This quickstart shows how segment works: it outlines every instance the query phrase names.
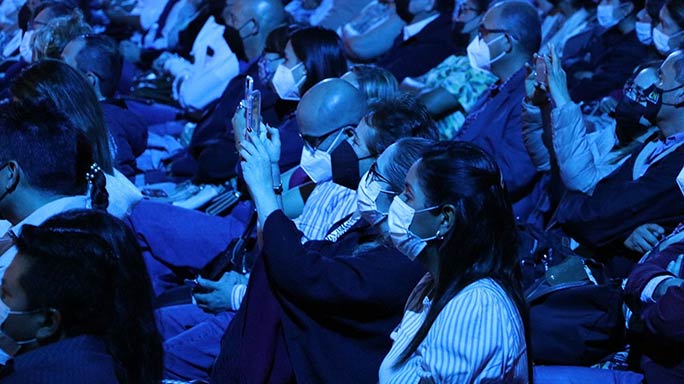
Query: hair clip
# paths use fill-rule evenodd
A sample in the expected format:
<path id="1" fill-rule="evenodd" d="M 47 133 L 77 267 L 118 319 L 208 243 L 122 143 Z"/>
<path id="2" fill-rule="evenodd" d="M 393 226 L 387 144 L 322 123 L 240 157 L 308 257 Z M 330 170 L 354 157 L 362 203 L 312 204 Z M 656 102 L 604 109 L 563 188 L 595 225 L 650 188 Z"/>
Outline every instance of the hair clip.
<path id="1" fill-rule="evenodd" d="M 94 180 L 96 174 L 102 171 L 100 167 L 99 167 L 97 163 L 93 163 L 90 167 L 89 171 L 87 172 L 86 173 L 86 178 L 87 182 L 91 184 Z"/>

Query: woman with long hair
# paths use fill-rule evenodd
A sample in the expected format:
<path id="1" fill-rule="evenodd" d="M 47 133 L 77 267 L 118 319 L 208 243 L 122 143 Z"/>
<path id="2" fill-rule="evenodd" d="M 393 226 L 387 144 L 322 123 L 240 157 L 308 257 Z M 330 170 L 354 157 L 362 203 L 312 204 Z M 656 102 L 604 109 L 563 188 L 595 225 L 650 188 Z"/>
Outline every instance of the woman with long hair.
<path id="1" fill-rule="evenodd" d="M 272 85 L 282 100 L 298 100 L 309 89 L 324 79 L 340 77 L 347 72 L 348 67 L 341 41 L 338 35 L 333 31 L 319 27 L 308 27 L 293 32 L 284 50 L 284 62 L 279 65 L 272 80 Z"/>
<path id="2" fill-rule="evenodd" d="M 162 366 L 162 346 L 153 317 L 151 285 L 142 256 L 134 234 L 123 222 L 108 214 L 98 210 L 75 210 L 56 215 L 39 226 L 25 225 L 17 240 L 18 253 L 4 275 L 1 300 L 6 314 L 1 326 L 6 345 L 13 342 L 18 348 L 12 368 L 1 381 L 7 383 L 157 383 L 161 380 Z"/>
<path id="3" fill-rule="evenodd" d="M 490 382 L 527 383 L 531 377 L 526 340 L 527 311 L 520 284 L 520 274 L 517 256 L 517 234 L 510 201 L 503 186 L 501 174 L 494 160 L 474 145 L 463 142 L 443 142 L 428 149 L 408 172 L 403 193 L 395 198 L 390 206 L 388 221 L 393 242 L 398 249 L 410 259 L 416 259 L 429 271 L 416 288 L 407 304 L 404 317 L 400 325 L 393 333 L 394 345 L 380 367 L 380 383 L 417 382 L 421 379 L 441 383 L 471 383 Z"/>

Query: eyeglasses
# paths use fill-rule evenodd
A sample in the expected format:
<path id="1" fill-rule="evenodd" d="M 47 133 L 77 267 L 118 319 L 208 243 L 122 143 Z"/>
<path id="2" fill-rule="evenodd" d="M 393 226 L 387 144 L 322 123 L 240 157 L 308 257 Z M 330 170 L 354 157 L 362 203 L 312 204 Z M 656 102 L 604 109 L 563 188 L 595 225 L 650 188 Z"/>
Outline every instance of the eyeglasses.
<path id="1" fill-rule="evenodd" d="M 509 33 L 507 30 L 503 29 L 489 29 L 484 26 L 485 25 L 480 25 L 478 29 L 478 36 L 482 39 L 483 37 L 492 33 L 502 33 L 508 35 Z"/>
<path id="2" fill-rule="evenodd" d="M 49 24 L 48 22 L 37 21 L 35 20 L 31 20 L 29 24 L 29 26 L 31 30 L 35 30 L 43 26 L 45 26 Z"/>
<path id="3" fill-rule="evenodd" d="M 341 131 L 353 129 L 355 127 L 352 125 L 346 125 L 339 128 L 333 130 L 321 136 L 315 137 L 317 136 L 305 135 L 300 133 L 299 135 L 302 139 L 306 148 L 312 152 L 316 151 L 321 144 L 332 135 Z"/>
<path id="4" fill-rule="evenodd" d="M 372 182 L 381 182 L 391 186 L 391 184 L 388 178 L 379 173 L 378 169 L 377 162 L 374 162 L 369 169 L 368 174 L 366 181 L 367 185 Z M 400 193 L 385 189 L 382 189 L 379 191 L 393 196 L 399 195 Z"/>
<path id="5" fill-rule="evenodd" d="M 471 13 L 479 14 L 480 10 L 474 7 L 471 7 L 465 4 L 458 4 L 455 9 L 455 13 L 457 16 L 461 16 L 465 14 L 470 12 Z"/>

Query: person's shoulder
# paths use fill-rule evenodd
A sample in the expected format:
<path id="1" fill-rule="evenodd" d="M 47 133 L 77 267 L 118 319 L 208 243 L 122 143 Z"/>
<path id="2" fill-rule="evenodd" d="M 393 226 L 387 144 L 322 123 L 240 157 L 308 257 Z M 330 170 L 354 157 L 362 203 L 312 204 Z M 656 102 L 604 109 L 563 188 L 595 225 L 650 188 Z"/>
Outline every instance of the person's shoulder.
<path id="1" fill-rule="evenodd" d="M 495 307 L 506 306 L 511 302 L 502 287 L 491 278 L 485 278 L 475 281 L 467 286 L 451 300 L 445 307 L 445 311 L 463 311 L 464 308 L 471 308 L 463 313 L 469 316 L 473 315 L 477 312 L 477 308 L 484 309 L 490 307 L 497 308 Z"/>
<path id="2" fill-rule="evenodd" d="M 93 336 L 79 336 L 69 338 L 44 346 L 20 356 L 15 359 L 15 371 L 2 382 L 15 383 L 49 383 L 53 384 L 66 383 L 74 384 L 85 383 L 116 383 L 115 366 L 113 358 L 107 351 L 103 340 Z"/>

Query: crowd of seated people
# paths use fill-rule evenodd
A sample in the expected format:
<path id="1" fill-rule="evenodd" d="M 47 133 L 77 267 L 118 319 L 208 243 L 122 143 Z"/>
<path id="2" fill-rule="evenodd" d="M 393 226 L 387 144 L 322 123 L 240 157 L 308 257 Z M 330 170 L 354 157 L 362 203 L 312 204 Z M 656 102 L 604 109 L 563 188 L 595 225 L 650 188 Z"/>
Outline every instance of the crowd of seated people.
<path id="1" fill-rule="evenodd" d="M 683 269 L 684 259 L 684 1 L 668 0 L 2 0 L 0 8 L 0 383 L 577 383 L 684 383 Z"/>

